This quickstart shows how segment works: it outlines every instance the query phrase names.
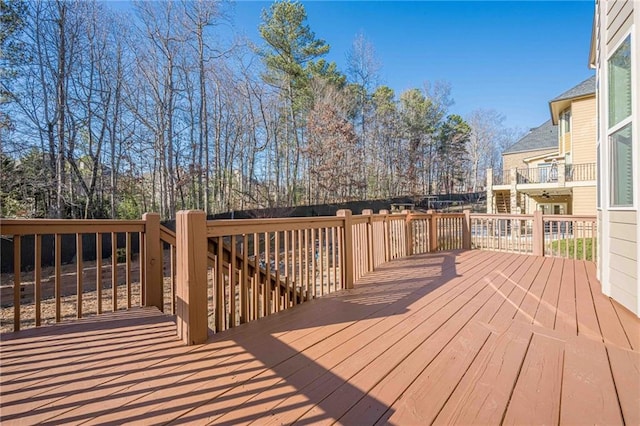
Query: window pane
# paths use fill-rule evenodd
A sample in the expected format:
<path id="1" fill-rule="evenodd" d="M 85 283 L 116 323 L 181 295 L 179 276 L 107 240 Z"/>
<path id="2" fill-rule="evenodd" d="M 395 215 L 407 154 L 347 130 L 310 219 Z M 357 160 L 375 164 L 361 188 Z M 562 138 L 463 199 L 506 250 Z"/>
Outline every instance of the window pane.
<path id="1" fill-rule="evenodd" d="M 610 136 L 610 172 L 612 177 L 611 186 L 611 206 L 633 206 L 633 173 L 632 164 L 633 160 L 632 151 L 632 125 L 628 124 Z"/>
<path id="2" fill-rule="evenodd" d="M 609 81 L 609 127 L 612 127 L 630 115 L 631 115 L 631 58 L 630 35 L 622 44 L 608 61 Z"/>

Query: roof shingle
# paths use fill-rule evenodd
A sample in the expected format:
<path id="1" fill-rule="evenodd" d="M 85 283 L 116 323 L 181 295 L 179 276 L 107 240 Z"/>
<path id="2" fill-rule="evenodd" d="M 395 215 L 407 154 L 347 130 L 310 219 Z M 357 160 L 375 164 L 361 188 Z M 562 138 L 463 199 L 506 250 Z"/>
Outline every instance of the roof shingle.
<path id="1" fill-rule="evenodd" d="M 557 148 L 558 144 L 558 125 L 553 125 L 551 120 L 549 120 L 536 128 L 531 129 L 531 131 L 514 144 L 505 150 L 502 154 L 507 154 L 519 152 L 533 151 L 547 149 Z"/>
<path id="2" fill-rule="evenodd" d="M 556 97 L 550 101 L 550 103 L 562 100 L 570 99 L 579 97 L 595 93 L 595 82 L 596 80 L 594 75 Z"/>

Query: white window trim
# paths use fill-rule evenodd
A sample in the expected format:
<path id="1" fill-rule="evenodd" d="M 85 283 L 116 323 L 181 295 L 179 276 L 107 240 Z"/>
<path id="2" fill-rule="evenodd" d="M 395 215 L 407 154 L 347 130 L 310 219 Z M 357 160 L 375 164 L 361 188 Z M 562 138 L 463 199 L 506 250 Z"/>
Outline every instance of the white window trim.
<path id="1" fill-rule="evenodd" d="M 638 127 L 640 123 L 634 121 L 634 116 L 638 107 L 638 101 L 634 95 L 636 93 L 638 81 L 638 69 L 635 56 L 636 56 L 635 48 L 637 40 L 634 39 L 634 23 L 630 27 L 610 50 L 604 63 L 603 78 L 606 88 L 606 95 L 603 100 L 605 105 L 601 105 L 605 111 L 604 129 L 603 130 L 606 142 L 605 155 L 607 176 L 606 181 L 606 200 L 600 200 L 606 202 L 606 209 L 612 211 L 636 211 L 638 204 L 638 164 L 636 164 L 636 154 L 638 147 Z M 611 58 L 626 40 L 628 37 L 630 40 L 631 64 L 631 114 L 612 127 L 609 127 L 609 62 Z M 612 205 L 612 195 L 611 187 L 613 183 L 610 167 L 611 149 L 610 136 L 625 126 L 631 122 L 632 170 L 632 183 L 634 186 L 632 191 L 633 203 L 629 206 L 616 206 Z"/>

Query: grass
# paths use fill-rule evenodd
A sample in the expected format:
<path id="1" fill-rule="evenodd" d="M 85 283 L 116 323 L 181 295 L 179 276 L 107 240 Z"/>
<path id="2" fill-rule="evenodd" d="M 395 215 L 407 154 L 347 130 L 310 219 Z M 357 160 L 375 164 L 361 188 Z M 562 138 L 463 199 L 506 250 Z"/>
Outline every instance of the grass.
<path id="1" fill-rule="evenodd" d="M 553 241 L 547 245 L 548 250 L 550 250 L 553 255 L 564 257 L 566 252 L 568 253 L 568 257 L 580 260 L 584 259 L 590 261 L 594 261 L 592 254 L 594 254 L 594 246 L 596 243 L 595 238 L 581 238 L 577 239 L 565 239 Z"/>

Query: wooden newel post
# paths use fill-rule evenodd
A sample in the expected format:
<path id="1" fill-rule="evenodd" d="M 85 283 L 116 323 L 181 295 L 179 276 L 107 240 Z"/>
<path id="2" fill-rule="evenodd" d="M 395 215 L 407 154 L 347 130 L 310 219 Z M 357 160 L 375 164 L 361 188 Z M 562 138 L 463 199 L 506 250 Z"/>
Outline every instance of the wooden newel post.
<path id="1" fill-rule="evenodd" d="M 160 238 L 160 215 L 157 213 L 145 213 L 141 218 L 145 221 L 144 244 L 144 298 L 143 302 L 144 306 L 154 306 L 163 311 L 164 309 L 163 296 L 163 281 L 162 260 L 163 256 L 162 245 Z"/>
<path id="2" fill-rule="evenodd" d="M 541 210 L 536 210 L 533 215 L 533 233 L 532 237 L 533 239 L 533 255 L 538 256 L 544 256 L 544 224 Z"/>
<path id="3" fill-rule="evenodd" d="M 373 231 L 373 210 L 369 209 L 365 209 L 361 212 L 363 216 L 367 216 L 368 219 L 367 226 L 367 272 L 373 271 L 374 269 L 373 249 L 374 245 L 373 241 L 375 237 Z"/>
<path id="4" fill-rule="evenodd" d="M 466 250 L 471 250 L 471 225 L 470 210 L 464 210 L 463 229 L 462 244 L 462 248 Z"/>
<path id="5" fill-rule="evenodd" d="M 343 275 L 345 288 L 352 289 L 354 285 L 353 245 L 352 228 L 352 210 L 344 209 L 337 212 L 337 216 L 344 218 L 343 224 L 344 226 L 344 241 L 342 257 L 344 270 Z"/>
<path id="6" fill-rule="evenodd" d="M 432 209 L 426 212 L 430 214 L 429 223 L 429 247 L 428 252 L 436 252 L 438 247 L 437 222 L 437 214 Z"/>
<path id="7" fill-rule="evenodd" d="M 203 211 L 178 211 L 176 218 L 177 286 L 177 307 L 176 305 L 178 335 L 186 345 L 200 344 L 206 342 L 208 334 L 207 309 L 207 237 L 206 216 Z"/>

